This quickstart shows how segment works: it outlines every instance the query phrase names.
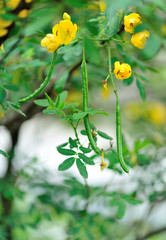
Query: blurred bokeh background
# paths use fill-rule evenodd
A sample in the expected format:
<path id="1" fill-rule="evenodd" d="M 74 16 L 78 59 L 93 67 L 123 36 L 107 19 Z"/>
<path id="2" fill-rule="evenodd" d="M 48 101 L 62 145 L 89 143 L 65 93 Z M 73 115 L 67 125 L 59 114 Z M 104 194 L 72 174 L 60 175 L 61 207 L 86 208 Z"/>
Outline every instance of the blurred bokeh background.
<path id="1" fill-rule="evenodd" d="M 133 47 L 129 42 L 132 35 L 124 33 L 123 21 L 111 44 L 112 54 L 112 67 L 116 60 L 128 63 L 132 66 L 133 75 L 127 80 L 115 80 L 122 112 L 123 153 L 130 170 L 130 175 L 123 172 L 117 160 L 116 147 L 116 126 L 115 111 L 116 99 L 110 82 L 108 80 L 108 89 L 104 88 L 102 82 L 108 75 L 107 45 L 101 41 L 93 42 L 90 38 L 103 36 L 105 23 L 105 9 L 107 4 L 111 5 L 116 8 L 116 3 L 121 5 L 122 0 L 113 1 L 59 0 L 47 0 L 29 1 L 21 1 L 20 8 L 2 8 L 1 1 L 0 23 L 4 21 L 11 21 L 5 35 L 1 24 L 0 29 L 1 48 L 0 57 L 0 149 L 8 153 L 9 158 L 0 154 L 0 240 L 92 240 L 144 240 L 166 240 L 166 234 L 166 107 L 166 57 L 165 53 L 166 41 L 166 2 L 162 0 L 141 0 L 136 3 L 127 0 L 125 15 L 134 12 L 138 12 L 144 21 L 143 28 L 147 28 L 151 35 L 145 48 L 141 50 Z M 89 106 L 95 109 L 101 109 L 109 114 L 109 116 L 97 114 L 89 118 L 95 129 L 105 132 L 114 139 L 110 141 L 97 135 L 99 148 L 105 151 L 105 160 L 109 165 L 102 172 L 100 168 L 101 158 L 93 153 L 88 154 L 96 161 L 94 166 L 87 165 L 88 178 L 86 181 L 79 173 L 76 165 L 64 172 L 58 171 L 58 166 L 66 157 L 57 152 L 56 146 L 68 141 L 69 137 L 75 138 L 73 128 L 59 116 L 55 114 L 43 114 L 43 108 L 32 101 L 22 104 L 20 112 L 16 104 L 19 99 L 32 93 L 43 81 L 48 72 L 52 56 L 46 49 L 41 47 L 40 42 L 44 36 L 52 31 L 52 27 L 61 19 L 64 12 L 70 13 L 73 22 L 79 26 L 80 36 L 86 35 L 87 39 L 85 43 L 89 78 Z M 55 68 L 50 82 L 45 90 L 53 100 L 63 91 L 68 91 L 66 103 L 77 103 L 82 110 L 82 82 L 81 75 L 82 45 L 80 41 L 59 49 Z M 84 127 L 81 119 L 78 129 L 78 135 L 81 143 L 88 147 L 88 137 L 82 134 Z M 43 91 L 38 98 L 45 98 Z M 126 38 L 126 42 L 117 42 Z M 27 117 L 22 116 L 22 111 Z M 24 9 L 24 13 L 18 14 Z"/>

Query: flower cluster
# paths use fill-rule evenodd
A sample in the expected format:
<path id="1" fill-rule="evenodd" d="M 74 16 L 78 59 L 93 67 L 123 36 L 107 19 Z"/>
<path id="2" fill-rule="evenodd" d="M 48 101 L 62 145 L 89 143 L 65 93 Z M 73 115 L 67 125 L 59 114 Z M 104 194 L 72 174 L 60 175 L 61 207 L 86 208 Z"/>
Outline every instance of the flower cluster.
<path id="1" fill-rule="evenodd" d="M 134 33 L 134 30 L 137 25 L 142 24 L 142 20 L 140 15 L 136 13 L 132 13 L 124 17 L 124 27 L 125 31 L 130 33 Z M 146 30 L 139 32 L 132 35 L 131 42 L 134 46 L 140 49 L 143 49 L 145 47 L 147 38 L 151 37 L 150 36 L 150 33 Z"/>
<path id="2" fill-rule="evenodd" d="M 7 33 L 8 35 L 9 27 L 12 25 L 13 21 L 11 20 L 6 20 L 1 17 L 0 18 L 0 37 L 2 37 L 6 35 Z M 21 0 L 8 0 L 10 1 L 6 1 L 6 7 L 12 9 L 10 10 L 14 10 L 21 4 Z M 18 13 L 18 17 L 23 18 L 27 17 L 30 11 L 31 10 L 23 9 Z M 0 2 L 0 15 L 2 14 L 6 14 L 6 10 L 3 9 L 4 5 L 2 2 L 4 1 Z M 29 3 L 33 0 L 25 0 L 26 3 Z"/>
<path id="3" fill-rule="evenodd" d="M 63 20 L 62 20 L 52 28 L 52 34 L 48 34 L 41 40 L 41 44 L 44 48 L 45 46 L 49 52 L 55 52 L 60 45 L 62 44 L 66 45 L 70 43 L 71 41 L 75 39 L 77 30 L 77 25 L 72 23 L 70 16 L 66 13 L 64 13 L 63 16 Z"/>

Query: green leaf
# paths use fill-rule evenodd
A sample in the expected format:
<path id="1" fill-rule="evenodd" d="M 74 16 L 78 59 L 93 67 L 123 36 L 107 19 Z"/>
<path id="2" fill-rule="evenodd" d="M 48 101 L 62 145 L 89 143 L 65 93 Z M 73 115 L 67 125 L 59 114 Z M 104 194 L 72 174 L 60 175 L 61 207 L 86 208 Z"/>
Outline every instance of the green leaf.
<path id="1" fill-rule="evenodd" d="M 64 100 L 67 98 L 68 92 L 66 91 L 62 91 L 64 92 L 60 93 L 60 102 L 66 101 Z"/>
<path id="2" fill-rule="evenodd" d="M 80 119 L 84 118 L 87 114 L 87 112 L 77 112 L 79 113 L 75 113 L 73 116 L 73 119 Z"/>
<path id="3" fill-rule="evenodd" d="M 88 175 L 86 167 L 83 162 L 79 159 L 77 157 L 76 162 L 76 164 L 78 169 L 80 173 L 84 178 L 88 178 Z"/>
<path id="4" fill-rule="evenodd" d="M 107 116 L 108 116 L 108 113 L 101 111 L 100 109 L 96 110 L 92 109 L 93 108 L 89 108 L 86 110 L 86 114 L 87 113 L 91 115 L 99 114 L 103 114 Z"/>
<path id="5" fill-rule="evenodd" d="M 97 132 L 99 136 L 108 140 L 112 140 L 113 138 L 105 133 L 101 131 L 98 130 Z"/>
<path id="6" fill-rule="evenodd" d="M 57 93 L 61 93 L 67 80 L 69 75 L 69 71 L 67 71 L 63 73 L 61 77 L 57 80 L 54 86 L 54 88 Z"/>
<path id="7" fill-rule="evenodd" d="M 74 157 L 69 157 L 71 158 L 66 159 L 64 162 L 59 165 L 58 170 L 60 171 L 64 171 L 70 168 L 70 166 L 71 168 L 74 163 L 75 159 Z"/>
<path id="8" fill-rule="evenodd" d="M 74 147 L 77 148 L 78 146 L 75 139 L 74 141 L 70 136 L 69 141 L 70 145 L 74 148 Z"/>
<path id="9" fill-rule="evenodd" d="M 82 130 L 79 132 L 83 135 L 87 135 L 87 134 L 86 130 Z"/>
<path id="10" fill-rule="evenodd" d="M 98 49 L 98 47 L 97 47 L 95 42 L 89 39 L 85 38 L 85 46 L 87 58 L 87 61 L 95 64 L 99 64 L 100 62 L 100 51 Z"/>
<path id="11" fill-rule="evenodd" d="M 82 145 L 79 149 L 84 153 L 90 153 L 92 150 L 88 148 L 82 147 Z M 84 131 L 83 129 L 82 131 Z M 86 132 L 86 131 L 85 130 L 85 132 Z"/>
<path id="12" fill-rule="evenodd" d="M 7 21 L 10 20 L 14 20 L 18 19 L 17 15 L 10 13 L 3 13 L 5 14 L 1 14 L 1 18 Z"/>
<path id="13" fill-rule="evenodd" d="M 16 85 L 10 84 L 3 84 L 3 87 L 9 90 L 14 91 L 18 91 L 19 89 L 20 88 Z"/>
<path id="14" fill-rule="evenodd" d="M 51 107 L 47 107 L 47 109 L 43 110 L 43 113 L 46 114 L 56 114 L 57 113 L 58 115 L 57 109 L 54 109 L 56 108 L 49 106 Z"/>
<path id="15" fill-rule="evenodd" d="M 52 106 L 53 108 L 54 104 L 53 100 L 49 97 L 47 93 L 45 91 L 45 95 L 51 107 Z"/>
<path id="16" fill-rule="evenodd" d="M 148 80 L 145 76 L 139 75 L 138 74 L 138 78 L 139 78 L 144 81 L 147 82 L 149 82 L 149 78 Z"/>
<path id="17" fill-rule="evenodd" d="M 162 40 L 157 34 L 153 33 L 147 41 L 147 43 L 145 47 L 141 52 L 142 52 L 142 57 L 147 60 L 152 58 L 156 56 L 159 51 L 162 44 Z"/>
<path id="18" fill-rule="evenodd" d="M 55 105 L 56 109 L 59 105 L 60 103 L 60 95 L 58 95 L 56 99 Z"/>
<path id="19" fill-rule="evenodd" d="M 151 143 L 146 139 L 142 141 L 138 140 L 136 140 L 134 145 L 136 145 L 134 147 L 135 151 L 138 151 L 143 148 L 149 145 Z"/>
<path id="20" fill-rule="evenodd" d="M 120 201 L 122 202 L 119 202 L 118 209 L 116 215 L 116 216 L 118 219 L 122 219 L 124 215 L 126 210 L 126 206 L 124 202 Z"/>
<path id="21" fill-rule="evenodd" d="M 61 110 L 66 106 L 66 103 L 65 102 L 61 102 L 58 107 L 60 111 Z"/>
<path id="22" fill-rule="evenodd" d="M 0 88 L 0 104 L 4 102 L 3 101 L 5 100 L 6 95 L 6 91 L 2 88 Z"/>
<path id="23" fill-rule="evenodd" d="M 78 155 L 86 164 L 91 165 L 95 165 L 94 161 L 92 159 L 81 153 L 78 153 Z"/>
<path id="24" fill-rule="evenodd" d="M 137 86 L 139 90 L 140 95 L 143 101 L 145 101 L 146 97 L 146 94 L 145 89 L 142 83 L 142 82 L 137 79 L 136 82 Z"/>
<path id="25" fill-rule="evenodd" d="M 141 204 L 144 202 L 142 200 L 134 199 L 132 195 L 129 195 L 125 194 L 120 197 L 128 203 L 132 205 L 136 205 Z"/>
<path id="26" fill-rule="evenodd" d="M 49 105 L 49 103 L 47 99 L 37 99 L 39 100 L 34 100 L 34 103 L 39 106 L 46 107 L 50 106 Z"/>
<path id="27" fill-rule="evenodd" d="M 76 152 L 70 149 L 66 149 L 58 147 L 57 150 L 57 151 L 63 155 L 67 155 L 67 156 L 71 155 L 75 155 L 76 153 Z"/>
<path id="28" fill-rule="evenodd" d="M 19 109 L 19 105 L 16 104 L 8 101 L 6 101 L 7 106 L 13 110 L 17 112 L 23 116 L 26 117 L 26 115 L 20 110 Z"/>
<path id="29" fill-rule="evenodd" d="M 1 153 L 4 157 L 9 158 L 9 155 L 7 153 L 0 149 L 0 155 Z"/>
<path id="30" fill-rule="evenodd" d="M 116 15 L 116 16 L 111 19 L 108 23 L 105 30 L 106 36 L 109 38 L 111 38 L 118 32 L 120 20 L 121 20 L 121 14 L 119 13 L 117 14 Z"/>
<path id="31" fill-rule="evenodd" d="M 142 6 L 142 4 L 141 0 L 134 1 L 132 0 L 109 0 L 109 4 L 107 5 L 105 14 L 107 19 L 110 20 L 115 17 L 118 11 L 122 9 L 123 10 L 127 9 L 130 5 L 133 6 L 131 5 L 138 6 Z"/>
<path id="32" fill-rule="evenodd" d="M 61 144 L 57 146 L 57 148 L 61 148 L 67 146 L 68 144 L 68 142 Z"/>
<path id="33" fill-rule="evenodd" d="M 125 86 L 129 86 L 133 81 L 134 79 L 132 74 L 128 79 L 123 79 L 123 83 Z"/>

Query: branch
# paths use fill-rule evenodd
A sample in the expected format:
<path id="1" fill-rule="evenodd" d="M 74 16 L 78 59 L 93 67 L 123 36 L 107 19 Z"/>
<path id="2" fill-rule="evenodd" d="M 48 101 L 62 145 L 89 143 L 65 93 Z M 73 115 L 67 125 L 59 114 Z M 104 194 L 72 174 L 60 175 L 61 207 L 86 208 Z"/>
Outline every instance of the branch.
<path id="1" fill-rule="evenodd" d="M 136 240 L 144 240 L 154 235 L 156 235 L 165 231 L 166 231 L 166 226 L 157 230 L 152 231 L 148 233 L 144 236 L 136 238 Z"/>

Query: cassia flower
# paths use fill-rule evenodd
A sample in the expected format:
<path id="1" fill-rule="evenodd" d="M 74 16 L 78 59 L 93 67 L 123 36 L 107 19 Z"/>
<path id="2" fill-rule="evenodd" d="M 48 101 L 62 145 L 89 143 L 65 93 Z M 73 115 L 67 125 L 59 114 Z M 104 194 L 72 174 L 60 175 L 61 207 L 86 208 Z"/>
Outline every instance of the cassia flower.
<path id="1" fill-rule="evenodd" d="M 4 28 L 0 28 L 0 37 L 1 37 L 5 36 L 8 32 L 8 29 Z"/>
<path id="2" fill-rule="evenodd" d="M 53 28 L 52 31 L 56 38 L 58 38 L 58 40 L 60 43 L 61 44 L 65 44 L 65 45 L 69 44 L 72 40 L 74 40 L 76 35 L 77 29 L 77 25 L 72 23 L 70 20 L 63 20 L 58 23 L 60 24 L 56 24 Z"/>
<path id="3" fill-rule="evenodd" d="M 130 77 L 131 75 L 131 68 L 129 64 L 123 63 L 121 65 L 119 61 L 116 61 L 114 65 L 114 73 L 117 79 L 126 79 Z"/>
<path id="4" fill-rule="evenodd" d="M 99 3 L 100 10 L 101 12 L 105 12 L 105 10 L 107 5 L 105 1 L 104 0 L 100 0 Z"/>
<path id="5" fill-rule="evenodd" d="M 31 10 L 24 9 L 22 10 L 18 13 L 18 17 L 21 18 L 25 18 L 29 15 L 30 11 Z"/>
<path id="6" fill-rule="evenodd" d="M 64 12 L 63 16 L 63 20 L 71 20 L 71 19 L 70 15 L 65 12 Z"/>
<path id="7" fill-rule="evenodd" d="M 133 33 L 134 33 L 134 28 L 138 25 L 142 23 L 141 16 L 139 14 L 135 13 L 131 13 L 131 14 L 124 16 L 124 27 L 126 28 L 124 28 L 126 32 Z"/>
<path id="8" fill-rule="evenodd" d="M 21 1 L 22 0 L 10 0 L 8 1 L 7 1 L 6 5 L 7 7 L 12 9 L 13 10 L 17 8 Z"/>
<path id="9" fill-rule="evenodd" d="M 71 19 L 70 15 L 69 15 L 66 13 L 64 13 L 63 16 L 63 20 L 61 21 L 52 28 L 52 30 L 53 34 L 47 34 L 45 38 L 42 39 L 41 44 L 43 47 L 47 47 L 47 49 L 49 52 L 53 52 L 62 44 L 66 45 L 70 43 L 71 41 L 75 39 L 77 29 L 77 25 L 72 23 L 70 19 Z"/>
<path id="10" fill-rule="evenodd" d="M 60 43 L 58 42 L 56 37 L 52 34 L 47 34 L 46 37 L 44 37 L 41 41 L 41 45 L 42 47 L 46 47 L 49 52 L 55 52 L 56 50 L 60 45 Z"/>
<path id="11" fill-rule="evenodd" d="M 150 37 L 150 33 L 146 30 L 145 30 L 141 32 L 139 32 L 137 33 L 132 35 L 131 42 L 134 46 L 140 49 L 143 49 L 145 47 L 147 39 L 148 38 Z"/>

